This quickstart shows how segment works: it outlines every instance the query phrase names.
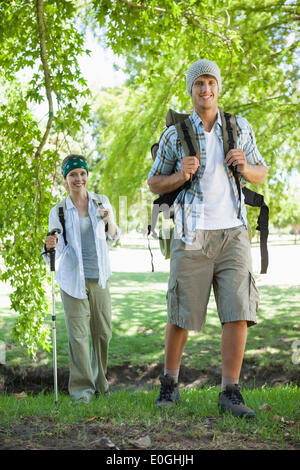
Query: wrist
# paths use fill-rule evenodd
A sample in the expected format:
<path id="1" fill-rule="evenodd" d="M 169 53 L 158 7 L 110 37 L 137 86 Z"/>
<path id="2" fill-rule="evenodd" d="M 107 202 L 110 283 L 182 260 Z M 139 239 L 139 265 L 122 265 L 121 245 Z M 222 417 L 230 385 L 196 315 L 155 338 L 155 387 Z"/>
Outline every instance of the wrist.
<path id="1" fill-rule="evenodd" d="M 250 167 L 248 163 L 246 163 L 246 164 L 239 172 L 247 181 L 247 177 L 249 174 Z"/>
<path id="2" fill-rule="evenodd" d="M 111 216 L 109 215 L 107 215 L 107 216 L 103 218 L 103 221 L 108 224 L 111 225 L 113 221 L 112 220 Z"/>
<path id="3" fill-rule="evenodd" d="M 190 179 L 190 174 L 188 173 L 183 172 L 181 168 L 181 171 L 179 172 L 181 183 L 183 184 Z"/>

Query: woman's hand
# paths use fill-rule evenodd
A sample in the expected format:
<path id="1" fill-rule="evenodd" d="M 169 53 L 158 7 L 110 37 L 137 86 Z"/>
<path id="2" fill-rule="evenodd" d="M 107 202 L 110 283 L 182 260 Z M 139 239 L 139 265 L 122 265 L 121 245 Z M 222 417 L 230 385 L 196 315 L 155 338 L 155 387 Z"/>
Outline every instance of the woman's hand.
<path id="1" fill-rule="evenodd" d="M 55 234 L 53 235 L 47 236 L 45 240 L 45 243 L 47 251 L 50 251 L 50 249 L 55 248 L 57 243 L 58 238 L 57 234 Z"/>
<path id="2" fill-rule="evenodd" d="M 111 211 L 107 208 L 104 207 L 103 204 L 99 204 L 98 207 L 98 215 L 102 218 L 104 222 L 109 222 L 111 219 Z"/>
<path id="3" fill-rule="evenodd" d="M 114 219 L 111 206 L 106 207 L 105 208 L 103 204 L 98 204 L 97 214 L 98 212 L 98 214 L 102 219 L 105 223 L 108 223 L 108 234 L 112 237 L 110 238 L 114 238 L 116 234 L 116 226 L 114 222 Z"/>

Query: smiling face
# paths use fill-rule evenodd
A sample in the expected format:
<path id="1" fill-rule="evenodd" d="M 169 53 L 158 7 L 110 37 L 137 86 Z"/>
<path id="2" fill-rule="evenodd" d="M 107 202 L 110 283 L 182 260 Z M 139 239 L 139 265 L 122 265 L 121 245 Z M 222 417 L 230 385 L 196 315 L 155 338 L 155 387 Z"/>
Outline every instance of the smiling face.
<path id="1" fill-rule="evenodd" d="M 201 75 L 193 81 L 192 90 L 192 98 L 194 106 L 196 112 L 206 111 L 210 110 L 217 111 L 218 105 L 218 95 L 219 93 L 217 80 L 213 76 L 209 75 Z"/>
<path id="2" fill-rule="evenodd" d="M 71 170 L 67 175 L 65 179 L 66 182 L 71 193 L 79 193 L 85 190 L 86 188 L 88 177 L 86 170 L 82 168 L 78 168 Z"/>

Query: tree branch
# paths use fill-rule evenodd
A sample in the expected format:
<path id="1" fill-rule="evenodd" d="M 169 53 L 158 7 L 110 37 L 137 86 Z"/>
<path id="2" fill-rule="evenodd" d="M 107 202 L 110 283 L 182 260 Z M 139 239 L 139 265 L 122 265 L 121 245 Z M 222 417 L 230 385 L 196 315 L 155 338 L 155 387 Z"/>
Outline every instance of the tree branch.
<path id="1" fill-rule="evenodd" d="M 48 102 L 48 119 L 45 131 L 41 141 L 35 153 L 35 157 L 38 161 L 37 168 L 37 187 L 35 197 L 35 204 L 39 195 L 39 202 L 37 212 L 40 213 L 40 210 L 42 198 L 42 187 L 40 177 L 42 159 L 41 158 L 42 151 L 48 139 L 52 124 L 54 115 L 53 110 L 53 104 L 51 90 L 51 80 L 48 67 L 47 61 L 46 38 L 46 30 L 44 18 L 43 0 L 36 0 L 37 21 L 38 25 L 39 36 L 40 46 L 40 55 L 42 63 L 44 74 L 46 95 Z"/>
<path id="2" fill-rule="evenodd" d="M 135 8 L 146 10 L 146 9 L 155 11 L 156 12 L 162 14 L 162 13 L 166 13 L 166 9 L 161 8 L 157 7 L 153 7 L 141 4 L 137 4 L 128 0 L 120 0 L 118 1 L 125 4 L 128 6 Z"/>
<path id="3" fill-rule="evenodd" d="M 225 23 L 213 17 L 209 18 L 204 16 L 196 15 L 188 10 L 183 12 L 181 16 L 187 20 L 187 22 L 196 27 L 207 33 L 216 37 L 222 41 L 229 42 L 225 35 L 222 35 L 208 29 L 200 23 L 197 19 L 201 18 L 208 22 L 209 22 L 221 25 L 223 27 L 225 27 Z M 118 0 L 119 2 L 124 4 L 132 8 L 136 8 L 142 10 L 151 10 L 159 14 L 167 13 L 167 10 L 162 8 L 157 7 L 153 7 L 149 5 L 144 5 L 143 3 L 139 4 L 133 2 L 129 0 Z"/>
<path id="4" fill-rule="evenodd" d="M 229 41 L 228 40 L 225 35 L 222 35 L 216 32 L 212 31 L 201 25 L 202 24 L 198 21 L 197 21 L 195 17 L 191 17 L 188 13 L 184 12 L 182 16 L 192 25 L 200 29 L 205 32 L 218 38 L 218 39 L 227 43 Z M 214 20 L 210 20 L 211 22 L 215 22 Z"/>
<path id="5" fill-rule="evenodd" d="M 284 24 L 281 23 L 283 22 L 279 20 L 275 22 L 264 25 L 256 29 L 251 31 L 251 35 L 253 35 L 261 31 L 265 31 L 265 30 L 274 28 L 275 27 L 281 28 L 283 29 L 287 27 L 284 25 L 289 25 L 291 26 L 293 21 L 299 21 L 300 17 L 300 15 L 298 18 L 297 15 L 296 15 L 289 18 L 286 18 Z"/>
<path id="6" fill-rule="evenodd" d="M 46 95 L 48 102 L 48 110 L 49 108 L 48 116 L 48 120 L 45 131 L 43 137 L 35 154 L 36 157 L 40 156 L 43 148 L 48 138 L 52 124 L 54 115 L 53 112 L 53 104 L 51 90 L 51 80 L 48 67 L 47 61 L 46 38 L 46 30 L 44 18 L 43 0 L 36 0 L 37 18 L 39 34 L 40 44 L 40 54 L 44 73 L 45 83 Z"/>
<path id="7" fill-rule="evenodd" d="M 252 13 L 263 12 L 272 13 L 274 9 L 280 8 L 281 13 L 288 12 L 298 6 L 296 5 L 298 4 L 294 3 L 286 4 L 286 0 L 282 0 L 278 2 L 275 2 L 272 4 L 267 5 L 260 2 L 253 6 L 248 6 L 246 2 L 242 2 L 233 6 L 229 6 L 228 5 L 227 10 L 231 12 L 234 11 L 239 11 L 247 12 L 247 14 Z"/>
<path id="8" fill-rule="evenodd" d="M 235 113 L 238 113 L 250 108 L 263 106 L 266 102 L 267 101 L 278 100 L 276 99 L 286 98 L 286 95 L 277 95 L 279 96 L 265 97 L 263 101 L 257 102 L 254 101 L 242 104 L 238 107 L 235 108 Z M 285 102 L 284 105 L 287 105 Z M 289 105 L 290 106 L 291 106 L 290 102 Z"/>

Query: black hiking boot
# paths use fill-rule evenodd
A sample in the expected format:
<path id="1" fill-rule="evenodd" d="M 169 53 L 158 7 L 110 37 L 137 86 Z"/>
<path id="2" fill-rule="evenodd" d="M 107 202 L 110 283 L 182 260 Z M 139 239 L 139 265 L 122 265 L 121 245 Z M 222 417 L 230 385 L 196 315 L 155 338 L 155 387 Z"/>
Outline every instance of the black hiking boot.
<path id="1" fill-rule="evenodd" d="M 178 385 L 174 382 L 173 378 L 167 375 L 163 375 L 159 377 L 161 384 L 160 393 L 159 397 L 155 401 L 154 407 L 162 407 L 166 408 L 172 406 L 176 403 L 180 401 L 180 395 Z"/>
<path id="2" fill-rule="evenodd" d="M 222 412 L 226 412 L 227 411 L 231 412 L 233 416 L 238 417 L 246 416 L 247 418 L 251 418 L 255 417 L 255 413 L 253 410 L 246 406 L 242 396 L 240 392 L 240 388 L 236 383 L 231 385 L 227 385 L 225 390 L 219 394 L 218 403 L 219 410 Z"/>

